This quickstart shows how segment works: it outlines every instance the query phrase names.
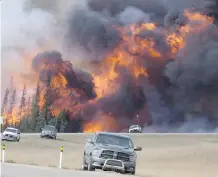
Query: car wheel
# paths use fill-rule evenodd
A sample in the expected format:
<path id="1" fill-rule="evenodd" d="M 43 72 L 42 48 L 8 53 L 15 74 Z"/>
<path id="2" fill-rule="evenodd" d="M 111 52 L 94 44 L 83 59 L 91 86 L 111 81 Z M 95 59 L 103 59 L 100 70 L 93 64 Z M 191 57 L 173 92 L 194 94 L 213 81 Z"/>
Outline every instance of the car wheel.
<path id="1" fill-rule="evenodd" d="M 18 137 L 17 142 L 19 142 L 20 138 L 19 139 Z"/>
<path id="2" fill-rule="evenodd" d="M 90 157 L 88 164 L 88 171 L 95 171 L 95 167 L 94 169 L 93 164 L 91 159 Z"/>
<path id="3" fill-rule="evenodd" d="M 56 135 L 55 137 L 52 139 L 56 139 Z"/>

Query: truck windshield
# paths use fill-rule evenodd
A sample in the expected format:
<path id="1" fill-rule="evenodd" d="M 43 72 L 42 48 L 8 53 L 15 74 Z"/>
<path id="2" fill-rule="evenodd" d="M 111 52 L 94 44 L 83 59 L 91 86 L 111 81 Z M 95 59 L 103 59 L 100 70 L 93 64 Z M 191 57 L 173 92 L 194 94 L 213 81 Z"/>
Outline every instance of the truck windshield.
<path id="1" fill-rule="evenodd" d="M 114 135 L 99 134 L 96 141 L 97 143 L 104 144 L 117 145 L 121 146 L 125 148 L 129 148 L 132 149 L 134 148 L 133 141 L 132 143 L 131 139 L 124 137 L 122 137 Z"/>
<path id="2" fill-rule="evenodd" d="M 6 130 L 4 131 L 15 133 L 17 133 L 17 130 L 16 129 L 6 128 Z"/>
<path id="3" fill-rule="evenodd" d="M 42 129 L 50 131 L 54 131 L 55 129 L 55 127 L 47 125 Z"/>

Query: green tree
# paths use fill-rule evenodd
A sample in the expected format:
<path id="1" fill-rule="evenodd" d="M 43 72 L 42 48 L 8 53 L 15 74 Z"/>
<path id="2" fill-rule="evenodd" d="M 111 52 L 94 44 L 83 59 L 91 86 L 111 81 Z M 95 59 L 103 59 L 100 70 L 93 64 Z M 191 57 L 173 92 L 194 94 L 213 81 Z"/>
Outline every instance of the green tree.
<path id="1" fill-rule="evenodd" d="M 32 131 L 36 131 L 38 129 L 37 126 L 37 120 L 39 116 L 39 107 L 40 91 L 39 81 L 38 79 L 36 90 L 35 96 L 33 98 L 32 103 L 32 107 L 31 114 L 32 112 L 31 117 L 31 127 Z"/>
<path id="2" fill-rule="evenodd" d="M 64 110 L 62 111 L 61 111 L 58 117 L 57 125 L 59 132 L 64 132 L 65 130 L 68 126 L 69 121 L 68 120 L 68 112 Z"/>
<path id="3" fill-rule="evenodd" d="M 51 77 L 49 77 L 47 81 L 47 86 L 46 84 L 45 92 L 44 96 L 45 102 L 42 109 L 39 113 L 39 117 L 38 115 L 37 120 L 36 128 L 37 126 L 37 131 L 41 131 L 40 130 L 43 126 L 48 125 L 53 117 L 51 112 L 50 107 L 52 103 L 52 99 L 51 101 L 52 95 L 52 88 L 50 82 L 51 84 L 50 80 L 51 82 Z"/>
<path id="4" fill-rule="evenodd" d="M 19 128 L 22 128 L 20 127 L 21 125 L 21 120 L 26 117 L 26 93 L 27 95 L 26 85 L 24 85 L 21 98 L 20 102 L 19 111 Z"/>
<path id="5" fill-rule="evenodd" d="M 50 82 L 51 84 L 51 77 L 48 77 L 48 78 L 45 94 L 44 96 L 45 102 L 43 109 L 44 114 L 45 124 L 48 125 L 49 121 L 52 117 L 51 110 L 50 112 L 50 107 L 52 103 L 52 99 L 51 101 L 52 95 L 51 97 L 52 93 L 52 88 Z"/>

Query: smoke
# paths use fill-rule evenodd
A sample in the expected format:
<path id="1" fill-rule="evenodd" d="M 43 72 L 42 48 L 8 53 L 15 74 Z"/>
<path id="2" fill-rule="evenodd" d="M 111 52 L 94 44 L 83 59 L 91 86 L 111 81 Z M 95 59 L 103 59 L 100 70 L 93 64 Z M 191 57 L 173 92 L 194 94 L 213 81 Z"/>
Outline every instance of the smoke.
<path id="1" fill-rule="evenodd" d="M 218 77 L 217 68 L 217 26 L 209 23 L 201 19 L 191 19 L 186 15 L 184 10 L 188 9 L 192 12 L 204 12 L 209 3 L 205 1 L 185 1 L 174 2 L 169 0 L 163 1 L 152 1 L 146 0 L 130 1 L 119 1 L 114 0 L 110 1 L 90 0 L 85 8 L 81 7 L 71 13 L 69 17 L 67 34 L 69 46 L 79 46 L 84 53 L 90 53 L 87 62 L 93 61 L 90 59 L 103 60 L 111 53 L 122 43 L 124 34 L 128 38 L 128 33 L 122 33 L 114 27 L 124 28 L 133 24 L 138 25 L 145 23 L 152 23 L 156 24 L 157 28 L 152 30 L 145 29 L 140 31 L 136 37 L 144 40 L 151 39 L 154 43 L 153 47 L 163 58 L 161 60 L 155 60 L 147 50 L 141 53 L 132 53 L 130 48 L 125 50 L 132 56 L 137 55 L 137 59 L 140 63 L 148 72 L 148 77 L 142 79 L 139 83 L 142 92 L 133 87 L 135 83 L 135 79 L 130 77 L 127 72 L 123 73 L 119 68 L 117 71 L 122 78 L 129 78 L 132 82 L 128 81 L 126 85 L 125 79 L 115 81 L 123 84 L 115 94 L 103 99 L 103 110 L 107 112 L 111 112 L 117 117 L 128 117 L 133 118 L 137 111 L 143 108 L 144 105 L 147 105 L 152 118 L 153 123 L 152 127 L 160 127 L 158 131 L 165 131 L 161 127 L 180 132 L 190 132 L 191 126 L 198 126 L 195 131 L 209 131 L 211 124 L 217 124 L 218 117 L 217 116 L 217 75 Z M 184 37 L 185 43 L 185 47 L 178 49 L 175 56 L 169 55 L 171 47 L 166 40 L 166 34 L 164 30 L 167 29 L 171 32 L 179 35 L 178 28 L 187 26 L 191 29 L 195 29 L 199 28 L 199 31 L 190 31 L 188 35 Z M 136 108 L 131 96 L 141 92 L 141 100 L 135 100 L 140 106 Z M 131 48 L 136 44 L 131 43 Z M 207 25 L 202 27 L 203 23 Z"/>
<path id="2" fill-rule="evenodd" d="M 85 0 L 80 3 L 65 1 L 61 3 L 57 0 L 52 7 L 47 3 L 30 1 L 27 7 L 23 1 L 16 1 L 16 7 L 12 1 L 8 0 L 3 6 L 2 30 L 3 36 L 2 43 L 3 51 L 2 56 L 4 64 L 4 74 L 8 76 L 10 72 L 17 73 L 22 73 L 22 78 L 32 72 L 38 73 L 40 81 L 44 85 L 51 77 L 54 88 L 61 93 L 54 101 L 52 108 L 57 109 L 64 107 L 72 111 L 72 117 L 79 117 L 88 122 L 94 120 L 96 125 L 102 115 L 104 121 L 108 119 L 113 125 L 117 121 L 116 131 L 123 128 L 127 128 L 129 124 L 136 123 L 136 115 L 139 115 L 140 124 L 145 127 L 145 132 L 198 132 L 209 131 L 216 127 L 218 122 L 218 91 L 218 74 L 217 70 L 218 66 L 218 31 L 216 24 L 198 14 L 197 15 L 187 14 L 187 9 L 190 13 L 195 12 L 209 13 L 212 8 L 214 12 L 215 5 L 205 0 L 178 1 L 170 0 Z M 75 69 L 72 65 L 79 58 L 80 63 L 88 65 L 89 73 L 79 69 Z M 30 67 L 26 68 L 26 61 L 22 60 L 25 53 L 30 53 Z M 18 63 L 15 70 L 11 63 Z M 62 85 L 58 86 L 55 81 L 60 81 Z M 82 112 L 74 111 L 82 109 Z M 113 129 L 111 126 L 106 128 Z"/>
<path id="3" fill-rule="evenodd" d="M 18 84 L 23 82 L 23 77 L 26 77 L 25 81 L 27 85 L 35 84 L 35 79 L 29 77 L 31 72 L 31 68 L 28 64 L 27 58 L 31 59 L 36 53 L 50 47 L 54 48 L 58 47 L 58 43 L 54 42 L 56 38 L 56 20 L 53 15 L 41 9 L 34 9 L 29 11 L 25 10 L 26 1 L 22 0 L 12 1 L 14 0 L 2 0 L 2 16 L 1 20 L 2 26 L 1 28 L 2 32 L 2 45 L 1 43 L 2 51 L 2 66 L 1 70 L 2 74 L 1 93 L 3 95 L 5 90 L 9 83 L 8 82 L 11 76 L 16 77 L 15 81 L 17 82 L 17 87 L 23 87 L 23 84 Z"/>

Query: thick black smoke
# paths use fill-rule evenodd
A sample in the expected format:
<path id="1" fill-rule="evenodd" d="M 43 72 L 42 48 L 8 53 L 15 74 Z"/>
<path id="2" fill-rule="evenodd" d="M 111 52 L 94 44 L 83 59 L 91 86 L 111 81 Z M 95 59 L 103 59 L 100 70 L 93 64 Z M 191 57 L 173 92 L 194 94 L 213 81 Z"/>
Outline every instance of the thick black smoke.
<path id="1" fill-rule="evenodd" d="M 134 86 L 135 82 L 127 73 L 120 72 L 123 84 L 120 90 L 116 94 L 101 99 L 100 109 L 105 112 L 110 112 L 117 117 L 134 117 L 135 114 L 147 104 L 153 121 L 153 127 L 162 127 L 156 131 L 171 131 L 162 128 L 170 127 L 174 130 L 182 125 L 198 126 L 202 129 L 201 122 L 203 120 L 203 125 L 212 125 L 217 126 L 218 122 L 218 83 L 218 49 L 218 29 L 215 23 L 206 25 L 208 26 L 199 32 L 191 32 L 185 39 L 186 43 L 185 47 L 178 51 L 174 58 L 169 58 L 170 47 L 165 38 L 165 30 L 172 32 L 178 32 L 178 28 L 187 24 L 191 27 L 196 27 L 202 23 L 201 20 L 192 22 L 184 15 L 184 9 L 187 8 L 207 14 L 212 16 L 217 17 L 217 5 L 206 5 L 207 3 L 202 1 L 198 4 L 186 3 L 186 1 L 182 1 L 185 5 L 179 9 L 162 2 L 170 2 L 170 0 L 163 1 L 141 0 L 91 0 L 87 2 L 87 7 L 81 7 L 73 10 L 68 19 L 68 44 L 71 46 L 79 46 L 82 52 L 90 53 L 90 57 L 99 60 L 104 59 L 104 55 L 110 53 L 122 40 L 120 32 L 115 27 L 120 27 L 127 26 L 131 24 L 137 24 L 149 22 L 155 23 L 157 26 L 156 30 L 151 31 L 147 30 L 142 31 L 137 37 L 144 39 L 151 39 L 156 42 L 154 47 L 164 58 L 158 61 L 147 55 L 147 51 L 139 54 L 128 52 L 140 59 L 140 64 L 146 68 L 149 76 L 142 78 L 138 86 Z M 186 129 L 182 126 L 182 130 L 190 131 Z M 203 126 L 206 130 L 208 127 Z"/>
<path id="2" fill-rule="evenodd" d="M 141 22 L 144 21 L 146 22 L 151 21 L 157 23 L 155 24 L 163 25 L 163 19 L 167 12 L 164 6 L 157 1 L 149 0 L 139 0 L 135 1 L 129 0 L 113 0 L 109 1 L 105 0 L 89 0 L 87 8 L 82 7 L 74 8 L 68 20 L 68 28 L 69 32 L 67 36 L 68 42 L 72 45 L 78 44 L 84 48 L 90 53 L 94 54 L 94 58 L 97 59 L 109 50 L 114 48 L 120 40 L 120 34 L 113 26 L 121 26 L 139 21 Z"/>
<path id="3" fill-rule="evenodd" d="M 74 70 L 71 63 L 62 59 L 62 55 L 60 52 L 56 51 L 46 51 L 41 53 L 40 53 L 35 56 L 32 61 L 32 67 L 35 72 L 39 74 L 39 80 L 46 85 L 51 83 L 47 83 L 52 81 L 51 80 L 51 79 L 59 74 L 61 74 L 66 78 L 67 82 L 67 86 L 69 89 L 77 89 L 83 91 L 80 93 L 82 93 L 90 99 L 95 97 L 96 96 L 93 89 L 94 87 L 92 80 L 93 78 L 87 73 L 81 70 L 76 70 L 77 72 L 76 74 Z"/>
<path id="4" fill-rule="evenodd" d="M 210 3 L 207 8 L 208 12 L 209 15 L 215 18 L 215 22 L 217 25 L 218 21 L 218 0 L 208 0 Z"/>

